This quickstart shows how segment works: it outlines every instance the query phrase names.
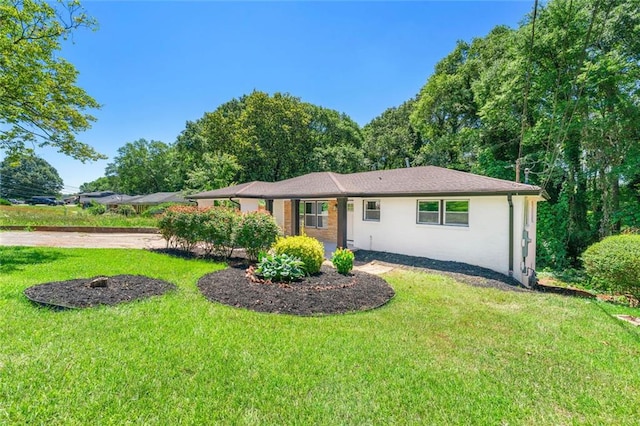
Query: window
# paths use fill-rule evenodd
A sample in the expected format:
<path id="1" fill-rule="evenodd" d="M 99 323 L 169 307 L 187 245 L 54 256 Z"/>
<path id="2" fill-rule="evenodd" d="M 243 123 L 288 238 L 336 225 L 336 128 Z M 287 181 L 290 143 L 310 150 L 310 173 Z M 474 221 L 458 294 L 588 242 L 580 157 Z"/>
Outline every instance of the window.
<path id="1" fill-rule="evenodd" d="M 328 201 L 300 201 L 300 218 L 305 227 L 310 228 L 328 228 L 328 221 L 329 205 Z"/>
<path id="2" fill-rule="evenodd" d="M 363 216 L 363 220 L 368 221 L 380 221 L 380 200 L 364 200 Z"/>
<path id="3" fill-rule="evenodd" d="M 417 216 L 416 220 L 418 224 L 446 225 L 453 226 L 468 226 L 469 222 L 468 212 L 469 210 L 469 200 L 417 200 Z"/>
<path id="4" fill-rule="evenodd" d="M 419 200 L 418 203 L 417 222 L 421 224 L 440 224 L 440 201 L 436 200 L 430 201 L 423 200 Z"/>
<path id="5" fill-rule="evenodd" d="M 469 220 L 468 216 L 469 202 L 465 200 L 466 201 L 444 201 L 445 207 L 444 224 L 449 225 L 464 226 L 468 226 Z"/>

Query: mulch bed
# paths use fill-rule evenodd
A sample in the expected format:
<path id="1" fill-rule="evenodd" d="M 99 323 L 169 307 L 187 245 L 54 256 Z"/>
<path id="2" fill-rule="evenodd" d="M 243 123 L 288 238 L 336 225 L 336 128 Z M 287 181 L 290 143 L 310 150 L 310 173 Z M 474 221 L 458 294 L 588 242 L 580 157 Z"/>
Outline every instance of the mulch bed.
<path id="1" fill-rule="evenodd" d="M 515 279 L 489 269 L 464 263 L 451 261 L 443 261 L 420 257 L 396 254 L 392 253 L 362 250 L 358 250 L 354 252 L 355 258 L 354 264 L 361 265 L 373 261 L 395 267 L 401 267 L 407 269 L 413 269 L 426 272 L 436 273 L 440 275 L 448 276 L 458 281 L 474 286 L 486 288 L 493 288 L 508 291 L 530 291 Z"/>
<path id="2" fill-rule="evenodd" d="M 320 274 L 306 278 L 298 282 L 286 283 L 262 283 L 252 282 L 247 276 L 245 269 L 238 266 L 204 275 L 198 282 L 198 287 L 207 299 L 231 306 L 249 309 L 260 312 L 281 313 L 305 316 L 335 314 L 374 309 L 387 303 L 395 294 L 394 290 L 380 277 L 355 270 L 347 276 L 339 274 L 333 268 L 326 266 L 321 267 Z"/>
<path id="3" fill-rule="evenodd" d="M 98 277 L 71 280 L 41 284 L 27 288 L 24 292 L 25 296 L 34 303 L 55 308 L 86 308 L 101 305 L 111 305 L 143 299 L 162 294 L 176 289 L 176 286 L 165 281 L 137 275 L 118 275 L 107 277 L 105 287 L 91 287 L 90 283 Z"/>

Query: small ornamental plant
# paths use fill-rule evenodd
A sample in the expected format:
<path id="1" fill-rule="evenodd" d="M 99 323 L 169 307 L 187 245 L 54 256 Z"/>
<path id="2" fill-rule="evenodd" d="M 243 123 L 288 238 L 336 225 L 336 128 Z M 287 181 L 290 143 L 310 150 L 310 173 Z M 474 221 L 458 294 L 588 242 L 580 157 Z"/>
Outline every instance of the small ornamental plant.
<path id="1" fill-rule="evenodd" d="M 324 260 L 324 247 L 322 243 L 316 239 L 308 236 L 288 236 L 290 237 L 279 238 L 273 248 L 276 254 L 285 254 L 299 258 L 304 264 L 306 272 L 311 275 L 318 273 Z"/>
<path id="2" fill-rule="evenodd" d="M 285 282 L 298 280 L 305 276 L 304 264 L 299 258 L 285 254 L 278 255 L 263 255 L 255 270 L 255 275 L 267 280 L 274 282 Z"/>
<path id="3" fill-rule="evenodd" d="M 354 255 L 352 251 L 348 249 L 344 248 L 338 248 L 333 254 L 331 261 L 336 269 L 340 274 L 347 275 L 353 269 Z"/>

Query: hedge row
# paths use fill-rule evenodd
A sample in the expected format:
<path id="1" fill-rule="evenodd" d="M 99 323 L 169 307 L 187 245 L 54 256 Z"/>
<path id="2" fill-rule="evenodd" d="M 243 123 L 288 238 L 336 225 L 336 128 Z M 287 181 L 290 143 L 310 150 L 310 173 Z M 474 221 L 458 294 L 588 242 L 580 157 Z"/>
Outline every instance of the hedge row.
<path id="1" fill-rule="evenodd" d="M 272 216 L 262 212 L 250 212 L 242 214 L 232 209 L 221 207 L 202 208 L 187 206 L 174 206 L 167 209 L 159 220 L 158 227 L 168 247 L 191 251 L 197 247 L 201 247 L 205 253 L 228 258 L 235 248 L 244 248 L 249 259 L 255 261 L 260 251 L 266 251 L 273 245 L 280 234 L 280 230 Z"/>

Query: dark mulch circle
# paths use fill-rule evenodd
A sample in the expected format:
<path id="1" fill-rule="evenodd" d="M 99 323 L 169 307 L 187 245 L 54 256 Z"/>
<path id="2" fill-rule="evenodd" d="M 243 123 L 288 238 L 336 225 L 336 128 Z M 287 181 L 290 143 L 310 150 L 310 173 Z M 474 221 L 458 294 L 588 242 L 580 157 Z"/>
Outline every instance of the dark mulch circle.
<path id="1" fill-rule="evenodd" d="M 231 306 L 245 308 L 260 312 L 281 313 L 305 316 L 335 314 L 374 309 L 387 303 L 395 294 L 394 290 L 380 277 L 355 270 L 347 276 L 339 274 L 335 269 L 323 265 L 320 274 L 306 278 L 300 282 L 284 283 L 254 283 L 248 279 L 244 268 L 232 267 L 203 276 L 198 283 L 198 287 L 207 299 Z"/>
<path id="2" fill-rule="evenodd" d="M 136 275 L 118 275 L 107 277 L 106 287 L 91 287 L 89 283 L 98 277 L 71 280 L 41 284 L 27 288 L 24 292 L 25 296 L 34 303 L 55 308 L 86 308 L 101 305 L 111 305 L 143 299 L 162 294 L 177 289 L 175 285 L 162 280 Z"/>

